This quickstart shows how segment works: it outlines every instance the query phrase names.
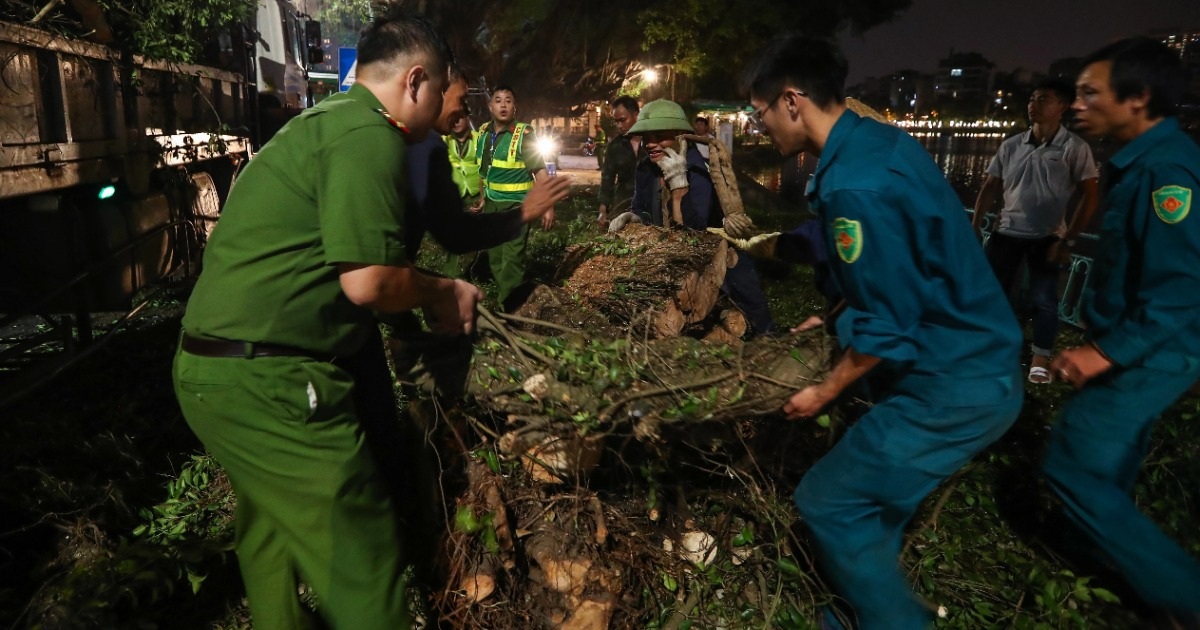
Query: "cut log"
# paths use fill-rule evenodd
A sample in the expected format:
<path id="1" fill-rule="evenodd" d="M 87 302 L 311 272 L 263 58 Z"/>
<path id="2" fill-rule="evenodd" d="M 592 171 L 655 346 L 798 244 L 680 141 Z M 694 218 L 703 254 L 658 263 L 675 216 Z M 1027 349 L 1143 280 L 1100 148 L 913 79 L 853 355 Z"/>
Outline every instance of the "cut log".
<path id="1" fill-rule="evenodd" d="M 599 312 L 611 323 L 626 326 L 632 325 L 656 338 L 676 336 L 687 326 L 704 320 L 717 302 L 727 268 L 737 259 L 724 240 L 705 233 L 671 230 L 631 223 L 620 232 L 608 235 L 590 244 L 579 247 L 569 253 L 559 273 L 563 280 L 561 289 L 552 291 L 556 298 L 543 296 L 529 300 L 517 315 L 545 320 L 565 303 L 579 304 L 585 312 Z"/>

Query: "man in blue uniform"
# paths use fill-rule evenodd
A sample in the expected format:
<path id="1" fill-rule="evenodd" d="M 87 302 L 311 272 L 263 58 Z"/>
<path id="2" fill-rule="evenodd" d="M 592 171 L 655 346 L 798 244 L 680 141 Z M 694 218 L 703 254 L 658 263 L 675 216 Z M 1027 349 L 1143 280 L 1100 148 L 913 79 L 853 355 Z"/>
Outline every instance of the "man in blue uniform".
<path id="1" fill-rule="evenodd" d="M 697 142 L 682 143 L 677 137 L 692 132 L 691 124 L 679 104 L 663 99 L 646 104 L 628 134 L 642 136 L 648 154 L 635 166 L 632 210 L 646 222 L 656 225 L 663 225 L 664 216 L 670 216 L 672 222 L 696 230 L 722 226 L 727 220 L 710 175 L 708 161 L 699 152 Z M 754 335 L 770 334 L 776 329 L 753 261 L 749 255 L 739 251 L 737 263 L 727 270 L 722 289 L 745 315 Z M 671 208 L 662 208 L 666 202 Z"/>
<path id="2" fill-rule="evenodd" d="M 847 305 L 835 324 L 844 353 L 824 382 L 800 390 L 783 407 L 789 418 L 813 417 L 856 380 L 866 377 L 875 404 L 805 476 L 795 494 L 796 505 L 812 533 L 820 565 L 832 588 L 853 608 L 847 616 L 865 629 L 904 630 L 926 628 L 932 613 L 914 598 L 897 565 L 905 526 L 923 499 L 941 482 L 1005 432 L 1019 414 L 1023 385 L 1015 366 L 1023 339 L 1016 322 L 962 212 L 961 203 L 926 151 L 904 131 L 854 114 L 846 108 L 843 87 L 848 65 L 831 42 L 788 35 L 772 43 L 745 73 L 756 122 L 786 157 L 806 150 L 820 157 L 807 197 L 822 223 L 833 274 Z M 825 620 L 836 627 L 839 622 L 829 614 Z"/>
<path id="3" fill-rule="evenodd" d="M 1138 510 L 1130 495 L 1149 444 L 1149 435 L 1158 416 L 1200 378 L 1200 219 L 1189 216 L 1200 184 L 1200 148 L 1182 132 L 1174 115 L 1181 92 L 1182 73 L 1178 56 L 1160 43 L 1141 38 L 1119 41 L 1090 55 L 1077 82 L 1077 97 L 1073 105 L 1081 132 L 1125 145 L 1107 162 L 1101 179 L 1106 197 L 1095 277 L 1083 305 L 1089 343 L 1066 350 L 1051 364 L 1055 373 L 1081 390 L 1064 408 L 1053 430 L 1043 467 L 1054 492 L 1062 499 L 1068 516 L 1122 573 L 1147 604 L 1176 618 L 1187 628 L 1200 627 L 1200 565 Z"/>

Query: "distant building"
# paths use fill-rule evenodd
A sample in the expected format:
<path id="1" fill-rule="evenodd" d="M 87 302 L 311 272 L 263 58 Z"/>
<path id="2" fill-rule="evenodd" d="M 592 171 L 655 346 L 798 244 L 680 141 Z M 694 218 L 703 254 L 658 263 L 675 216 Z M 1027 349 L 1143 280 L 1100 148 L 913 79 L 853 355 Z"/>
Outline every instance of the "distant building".
<path id="1" fill-rule="evenodd" d="M 899 70 L 888 77 L 888 107 L 898 119 L 910 114 L 917 116 L 928 114 L 933 104 L 933 77 L 913 70 Z"/>
<path id="2" fill-rule="evenodd" d="M 1023 68 L 1018 68 L 1010 72 L 999 72 L 994 75 L 993 84 L 987 111 L 993 118 L 1025 120 L 1027 114 L 1027 103 L 1035 85 L 1043 79 L 1046 75 Z"/>
<path id="3" fill-rule="evenodd" d="M 977 116 L 985 113 L 991 100 L 994 64 L 978 53 L 957 53 L 952 52 L 949 56 L 940 60 L 934 78 L 934 95 L 939 109 L 948 114 L 955 114 L 965 116 Z"/>
<path id="4" fill-rule="evenodd" d="M 1150 33 L 1150 37 L 1160 41 L 1179 54 L 1185 70 L 1189 77 L 1188 88 L 1189 96 L 1192 103 L 1200 103 L 1200 27 L 1196 28 L 1161 30 Z"/>

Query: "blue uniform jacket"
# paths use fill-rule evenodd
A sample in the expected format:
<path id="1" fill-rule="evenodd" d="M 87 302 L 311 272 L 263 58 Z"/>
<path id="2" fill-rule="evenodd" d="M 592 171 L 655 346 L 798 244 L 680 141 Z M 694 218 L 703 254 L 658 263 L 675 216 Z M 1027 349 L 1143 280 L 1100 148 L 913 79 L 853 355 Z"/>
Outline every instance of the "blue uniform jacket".
<path id="1" fill-rule="evenodd" d="M 1017 365 L 1023 337 L 1008 302 L 977 243 L 959 200 L 925 149 L 904 131 L 845 111 L 832 129 L 806 196 L 822 221 L 834 278 L 848 305 L 836 323 L 840 344 L 884 360 L 873 374 L 907 378 L 937 377 L 952 380 L 938 385 L 946 396 L 973 396 L 972 387 L 957 387 L 954 381 L 1012 376 Z"/>
<path id="2" fill-rule="evenodd" d="M 1127 366 L 1158 361 L 1200 360 L 1200 217 L 1189 216 L 1200 190 L 1200 147 L 1181 130 L 1175 118 L 1165 118 L 1117 152 L 1105 167 L 1105 204 L 1093 282 L 1084 299 L 1084 316 L 1090 337 L 1116 364 Z M 1171 365 L 1148 365 L 1171 370 Z M 1161 207 L 1155 210 L 1156 192 Z"/>
<path id="3" fill-rule="evenodd" d="M 688 167 L 688 192 L 681 200 L 681 209 L 684 225 L 689 228 L 702 231 L 709 227 L 721 227 L 724 216 L 708 171 L 708 163 L 692 142 L 685 151 Z M 662 173 L 658 166 L 647 156 L 639 161 L 635 173 L 634 194 L 631 209 L 651 224 L 662 226 L 661 189 L 660 181 Z"/>
<path id="4" fill-rule="evenodd" d="M 520 208 L 504 212 L 492 213 L 473 213 L 465 211 L 457 185 L 454 181 L 447 145 L 437 134 L 431 133 L 423 141 L 408 146 L 406 156 L 410 187 L 405 219 L 406 251 L 414 260 L 426 231 L 430 232 L 438 243 L 452 253 L 459 254 L 488 249 L 518 237 L 523 225 Z"/>

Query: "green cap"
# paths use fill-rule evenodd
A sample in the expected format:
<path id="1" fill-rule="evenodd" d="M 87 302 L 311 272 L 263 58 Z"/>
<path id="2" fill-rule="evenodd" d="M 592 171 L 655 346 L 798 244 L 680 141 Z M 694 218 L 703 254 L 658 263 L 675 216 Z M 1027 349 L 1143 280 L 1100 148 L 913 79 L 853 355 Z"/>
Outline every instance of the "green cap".
<path id="1" fill-rule="evenodd" d="M 691 133 L 693 128 L 681 106 L 671 100 L 660 99 L 648 103 L 641 109 L 636 122 L 630 129 L 628 134 L 636 134 L 657 131 L 678 131 L 682 133 Z"/>

